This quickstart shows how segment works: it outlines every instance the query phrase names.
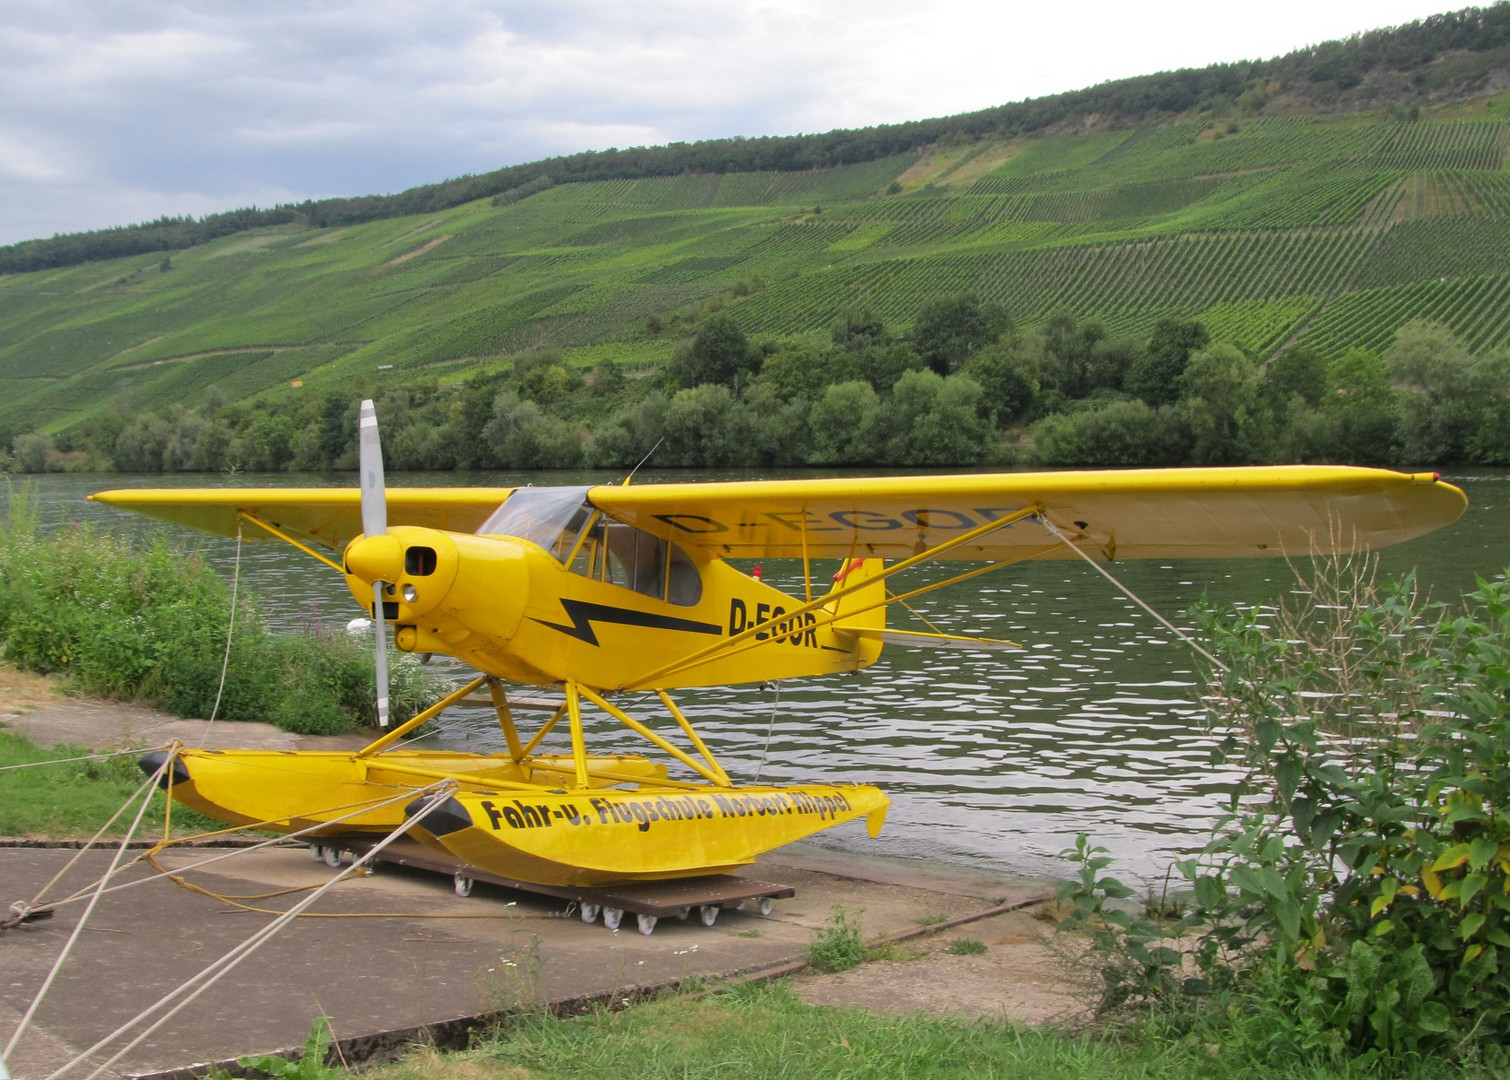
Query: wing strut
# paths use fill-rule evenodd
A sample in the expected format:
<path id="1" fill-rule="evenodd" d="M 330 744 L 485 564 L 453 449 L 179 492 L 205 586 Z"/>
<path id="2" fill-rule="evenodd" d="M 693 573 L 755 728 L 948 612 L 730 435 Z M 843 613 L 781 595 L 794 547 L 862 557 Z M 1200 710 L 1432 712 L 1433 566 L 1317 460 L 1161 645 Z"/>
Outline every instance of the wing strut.
<path id="1" fill-rule="evenodd" d="M 260 528 L 329 566 L 339 572 L 344 574 L 342 567 L 334 561 L 310 548 L 274 526 L 243 510 L 238 510 L 237 514 L 239 518 Z"/>
<path id="2" fill-rule="evenodd" d="M 1035 518 L 1050 534 L 1077 554 L 1120 591 L 1218 669 L 1226 673 L 1230 668 L 1134 593 L 1114 576 L 1082 550 L 1077 544 L 1044 515 L 1040 514 Z"/>

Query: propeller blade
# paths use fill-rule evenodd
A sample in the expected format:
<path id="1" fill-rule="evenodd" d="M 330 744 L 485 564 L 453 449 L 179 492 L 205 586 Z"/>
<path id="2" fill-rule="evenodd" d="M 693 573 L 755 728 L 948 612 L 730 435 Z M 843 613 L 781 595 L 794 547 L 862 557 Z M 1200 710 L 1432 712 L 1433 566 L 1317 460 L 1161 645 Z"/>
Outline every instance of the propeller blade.
<path id="1" fill-rule="evenodd" d="M 374 585 L 374 629 L 376 637 L 375 672 L 375 679 L 377 691 L 377 709 L 380 728 L 386 729 L 389 725 L 389 700 L 388 696 L 389 684 L 387 667 L 386 622 L 383 618 L 383 603 L 384 583 L 377 581 Z"/>
<path id="2" fill-rule="evenodd" d="M 380 441 L 374 402 L 369 399 L 361 402 L 359 428 L 359 468 L 361 475 L 361 508 L 363 531 L 369 537 L 386 534 L 386 497 Z M 374 581 L 373 617 L 376 647 L 375 672 L 377 709 L 380 729 L 389 727 L 388 681 L 386 640 L 387 634 L 383 610 L 385 582 Z"/>
<path id="3" fill-rule="evenodd" d="M 370 399 L 361 401 L 359 429 L 359 467 L 361 475 L 361 507 L 363 531 L 368 537 L 386 534 L 386 500 L 382 456 L 374 404 Z"/>

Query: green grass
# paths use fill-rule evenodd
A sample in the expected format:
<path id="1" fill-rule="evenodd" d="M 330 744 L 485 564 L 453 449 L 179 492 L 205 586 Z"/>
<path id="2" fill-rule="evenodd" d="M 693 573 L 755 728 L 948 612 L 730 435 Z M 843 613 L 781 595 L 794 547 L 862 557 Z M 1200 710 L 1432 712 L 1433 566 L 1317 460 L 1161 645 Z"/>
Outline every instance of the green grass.
<path id="1" fill-rule="evenodd" d="M 147 779 L 137 766 L 137 752 L 99 759 L 42 764 L 95 755 L 91 750 L 65 744 L 45 749 L 16 733 L 0 730 L 0 836 L 43 836 L 53 839 L 92 836 Z M 223 826 L 189 810 L 175 805 L 173 818 L 176 831 L 215 831 Z M 143 839 L 160 833 L 165 810 L 165 794 L 156 791 L 137 836 Z M 133 808 L 120 817 L 107 835 L 124 836 L 135 813 Z"/>
<path id="2" fill-rule="evenodd" d="M 1119 1080 L 1286 1077 L 1445 1076 L 1445 1070 L 1424 1061 L 1413 1072 L 1393 1073 L 1362 1068 L 1268 1070 L 1245 1063 L 1227 1047 L 1191 1039 L 1172 1039 L 1155 1029 L 1125 1029 L 1115 1034 L 1069 1034 L 999 1022 L 880 1016 L 857 1010 L 807 1005 L 785 984 L 762 984 L 699 1000 L 673 997 L 616 1012 L 596 1012 L 566 1021 L 528 1015 L 464 1054 L 444 1056 L 419 1050 L 404 1062 L 365 1074 L 380 1080 L 473 1080 L 486 1077 L 550 1078 L 566 1080 L 621 1076 L 645 1080 L 773 1080 L 777 1078 L 913 1080 L 954 1080 L 960 1078 L 1043 1080 Z"/>
<path id="3" fill-rule="evenodd" d="M 969 938 L 960 938 L 949 941 L 943 950 L 950 955 L 962 956 L 981 955 L 987 951 L 987 946 L 977 939 Z"/>
<path id="4" fill-rule="evenodd" d="M 1190 120 L 1134 130 L 988 142 L 957 148 L 960 161 L 1001 154 L 1003 164 L 968 183 L 887 194 L 891 184 L 929 151 L 827 169 L 561 184 L 505 206 L 479 202 L 439 212 L 336 229 L 282 226 L 173 253 L 166 273 L 157 254 L 0 279 L 0 424 L 62 430 L 127 401 L 134 410 L 198 404 L 213 385 L 233 398 L 343 389 L 392 369 L 395 379 L 428 370 L 450 379 L 543 344 L 660 364 L 677 344 L 676 334 L 647 340 L 648 316 L 670 320 L 720 298 L 746 332 L 781 336 L 822 332 L 844 306 L 864 302 L 900 331 L 931 297 L 971 289 L 1005 304 L 1021 328 L 1033 328 L 1061 307 L 1124 332 L 1220 308 L 1224 335 L 1263 352 L 1310 328 L 1328 359 L 1352 345 L 1386 343 L 1405 320 L 1433 310 L 1405 287 L 1497 274 L 1510 204 L 1510 125 L 1491 112 L 1444 108 L 1408 124 L 1369 114 Z M 1452 314 L 1482 349 L 1510 343 L 1502 300 L 1490 297 L 1485 308 Z M 737 285 L 759 275 L 769 288 L 735 300 Z"/>

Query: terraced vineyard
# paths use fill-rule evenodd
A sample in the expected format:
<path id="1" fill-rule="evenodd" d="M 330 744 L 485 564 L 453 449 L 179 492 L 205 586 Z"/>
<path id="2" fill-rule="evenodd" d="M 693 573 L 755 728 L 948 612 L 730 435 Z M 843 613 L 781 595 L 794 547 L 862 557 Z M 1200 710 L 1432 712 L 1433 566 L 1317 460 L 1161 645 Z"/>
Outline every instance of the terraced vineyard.
<path id="1" fill-rule="evenodd" d="M 727 310 L 752 335 L 820 335 L 846 306 L 866 304 L 900 332 L 929 298 L 970 289 L 1005 306 L 1019 326 L 1034 327 L 1059 309 L 1103 322 L 1113 335 L 1143 335 L 1164 316 L 1202 319 L 1215 334 L 1263 354 L 1297 340 L 1330 358 L 1352 347 L 1385 348 L 1402 323 L 1417 316 L 1444 322 L 1479 351 L 1510 345 L 1510 92 L 1403 123 L 1372 115 L 1255 117 L 934 148 L 862 164 L 799 172 L 759 172 L 547 185 L 531 196 L 327 231 L 287 226 L 161 255 L 0 278 L 0 421 L 66 427 L 111 402 L 192 403 L 214 383 L 231 395 L 302 393 L 391 370 L 406 378 L 423 369 L 449 379 L 536 345 L 559 344 L 585 364 L 617 356 L 638 367 L 665 359 L 690 327 L 712 310 Z"/>

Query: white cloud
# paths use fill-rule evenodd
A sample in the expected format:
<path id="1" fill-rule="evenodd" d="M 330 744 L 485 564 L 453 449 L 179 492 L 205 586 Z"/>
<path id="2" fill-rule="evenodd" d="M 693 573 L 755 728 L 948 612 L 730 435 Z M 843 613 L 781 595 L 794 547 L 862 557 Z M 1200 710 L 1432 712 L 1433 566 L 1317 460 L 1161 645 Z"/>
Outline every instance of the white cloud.
<path id="1" fill-rule="evenodd" d="M 61 180 L 77 171 L 66 146 L 58 146 L 55 140 L 45 133 L 0 129 L 0 179 L 16 182 L 44 184 Z"/>

